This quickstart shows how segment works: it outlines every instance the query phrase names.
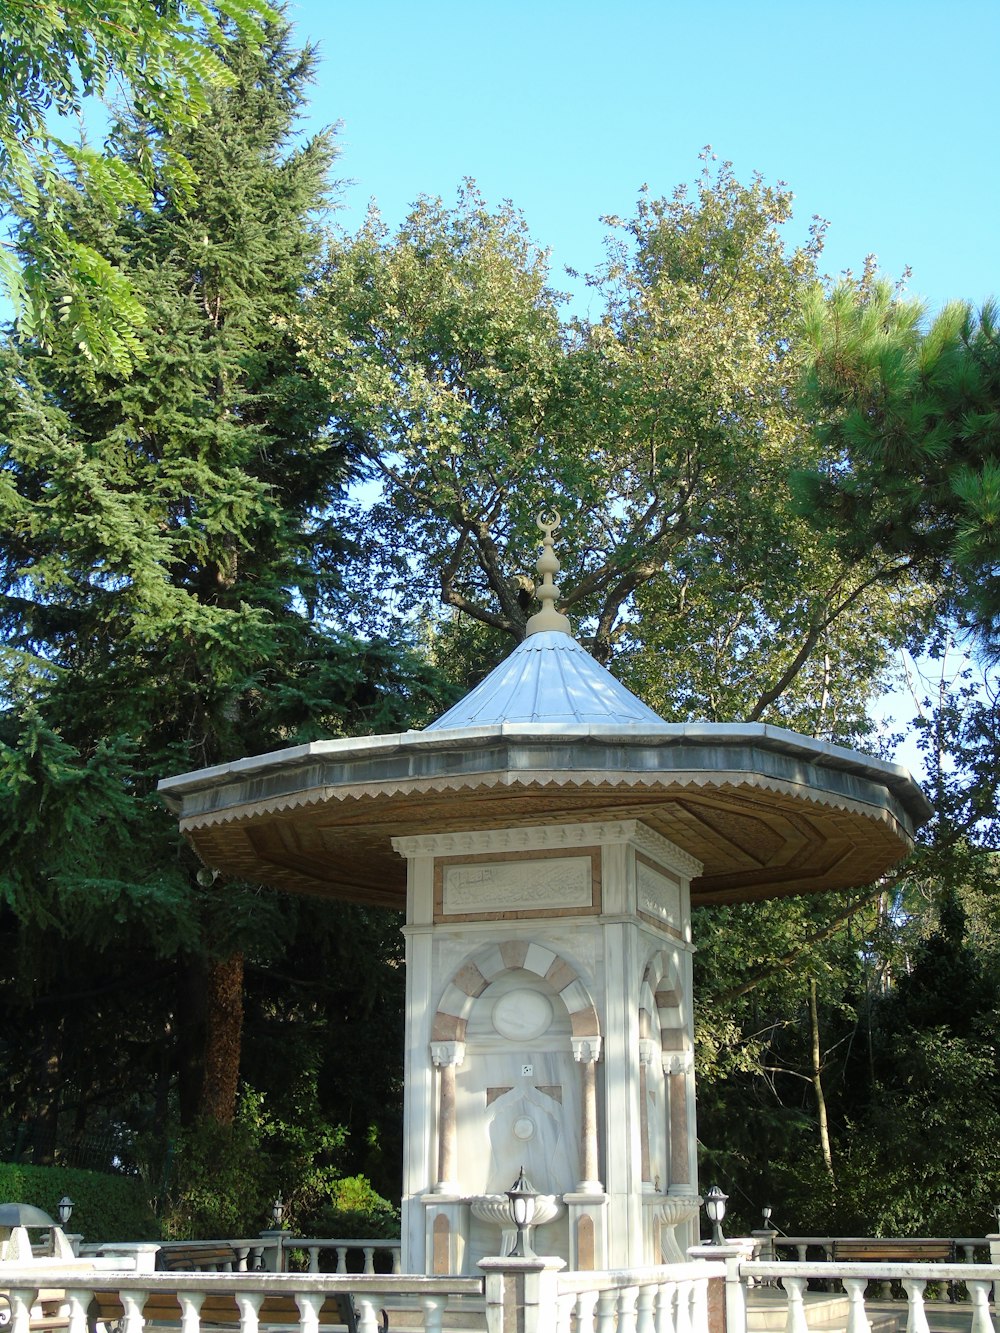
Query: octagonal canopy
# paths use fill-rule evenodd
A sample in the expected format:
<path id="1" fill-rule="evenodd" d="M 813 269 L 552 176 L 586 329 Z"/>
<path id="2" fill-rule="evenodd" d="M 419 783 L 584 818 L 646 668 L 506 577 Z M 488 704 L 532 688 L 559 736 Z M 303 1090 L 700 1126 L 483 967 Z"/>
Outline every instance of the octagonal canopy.
<path id="1" fill-rule="evenodd" d="M 204 862 L 228 874 L 286 889 L 402 909 L 405 902 L 405 864 L 391 848 L 393 836 L 637 818 L 702 863 L 703 873 L 692 882 L 692 902 L 729 902 L 852 887 L 872 881 L 910 851 L 915 829 L 930 816 L 931 808 L 905 768 L 765 724 L 668 724 L 637 699 L 563 630 L 543 628 L 532 634 L 472 692 L 424 731 L 310 743 L 167 779 L 158 788 Z"/>

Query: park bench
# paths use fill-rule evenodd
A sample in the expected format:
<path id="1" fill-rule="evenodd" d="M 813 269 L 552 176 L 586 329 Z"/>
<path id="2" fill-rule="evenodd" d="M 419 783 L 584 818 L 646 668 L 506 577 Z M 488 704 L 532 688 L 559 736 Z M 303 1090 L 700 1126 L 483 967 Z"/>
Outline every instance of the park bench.
<path id="1" fill-rule="evenodd" d="M 239 1257 L 232 1245 L 223 1243 L 208 1245 L 201 1243 L 194 1243 L 190 1245 L 161 1247 L 157 1254 L 156 1267 L 159 1271 L 175 1272 L 208 1271 L 239 1271 Z"/>
<path id="2" fill-rule="evenodd" d="M 838 1239 L 833 1241 L 831 1258 L 835 1262 L 939 1262 L 944 1263 L 956 1261 L 956 1246 L 953 1240 L 930 1238 L 859 1238 L 855 1239 Z"/>
<path id="3" fill-rule="evenodd" d="M 916 1237 L 912 1238 L 862 1238 L 834 1240 L 830 1257 L 835 1262 L 873 1262 L 884 1263 L 899 1262 L 954 1263 L 957 1257 L 957 1248 L 954 1240 Z M 954 1282 L 947 1282 L 945 1288 L 948 1301 L 955 1301 Z M 882 1282 L 879 1288 L 888 1295 L 888 1284 Z"/>

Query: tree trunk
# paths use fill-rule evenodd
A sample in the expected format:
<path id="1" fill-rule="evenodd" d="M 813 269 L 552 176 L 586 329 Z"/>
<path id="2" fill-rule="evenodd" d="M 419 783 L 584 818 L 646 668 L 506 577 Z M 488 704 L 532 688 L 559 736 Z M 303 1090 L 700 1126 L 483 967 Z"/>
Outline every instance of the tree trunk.
<path id="1" fill-rule="evenodd" d="M 206 1023 L 204 1069 L 200 1114 L 222 1125 L 232 1125 L 236 1109 L 242 1038 L 244 955 L 240 950 L 227 958 L 210 963 L 208 967 L 206 994 Z"/>
<path id="2" fill-rule="evenodd" d="M 58 1128 L 60 1104 L 63 1033 L 62 1020 L 49 1018 L 41 1023 L 37 1050 L 35 1079 L 37 1092 L 33 1129 L 34 1135 L 33 1164 L 48 1166 L 56 1163 L 58 1148 Z"/>
<path id="3" fill-rule="evenodd" d="M 834 1183 L 834 1174 L 828 1124 L 827 1111 L 821 1076 L 821 1055 L 817 1000 L 817 984 L 814 978 L 809 981 L 809 1001 L 811 1045 L 812 1079 L 816 1100 L 821 1149 L 825 1167 L 831 1182 Z"/>

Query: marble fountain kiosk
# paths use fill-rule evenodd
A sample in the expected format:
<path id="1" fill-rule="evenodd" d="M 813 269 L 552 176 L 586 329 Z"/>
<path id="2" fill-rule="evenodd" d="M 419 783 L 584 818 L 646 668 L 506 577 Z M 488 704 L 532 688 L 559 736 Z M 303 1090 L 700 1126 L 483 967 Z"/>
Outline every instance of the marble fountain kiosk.
<path id="1" fill-rule="evenodd" d="M 167 779 L 160 791 L 207 867 L 282 889 L 405 910 L 406 967 L 402 1269 L 415 1273 L 477 1273 L 476 1261 L 506 1244 L 504 1196 L 521 1168 L 543 1197 L 534 1246 L 578 1269 L 636 1266 L 679 1258 L 698 1233 L 690 906 L 840 889 L 869 882 L 906 854 L 930 807 L 905 769 L 767 725 L 666 724 L 589 656 L 557 610 L 552 525 L 543 523 L 541 611 L 528 622 L 526 639 L 470 694 L 423 731 L 310 743 Z"/>

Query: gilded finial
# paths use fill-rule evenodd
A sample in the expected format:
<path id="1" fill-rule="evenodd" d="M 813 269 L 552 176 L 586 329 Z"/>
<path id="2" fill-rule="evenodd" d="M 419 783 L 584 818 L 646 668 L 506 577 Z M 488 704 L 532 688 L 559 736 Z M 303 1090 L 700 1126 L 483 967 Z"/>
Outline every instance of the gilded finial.
<path id="1" fill-rule="evenodd" d="M 555 610 L 555 604 L 561 592 L 552 577 L 559 572 L 560 564 L 554 550 L 553 535 L 559 530 L 561 521 L 559 513 L 554 513 L 549 517 L 540 514 L 536 521 L 543 538 L 542 551 L 535 567 L 542 580 L 536 589 L 536 598 L 542 605 L 542 609 L 528 620 L 526 626 L 526 635 L 553 630 L 571 634 L 571 626 L 569 618 Z"/>

